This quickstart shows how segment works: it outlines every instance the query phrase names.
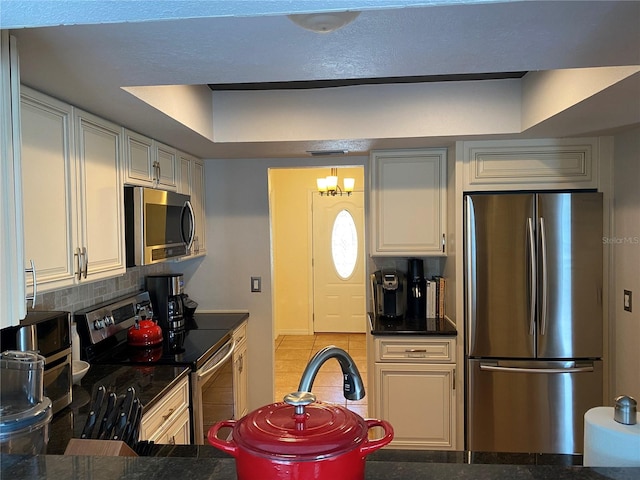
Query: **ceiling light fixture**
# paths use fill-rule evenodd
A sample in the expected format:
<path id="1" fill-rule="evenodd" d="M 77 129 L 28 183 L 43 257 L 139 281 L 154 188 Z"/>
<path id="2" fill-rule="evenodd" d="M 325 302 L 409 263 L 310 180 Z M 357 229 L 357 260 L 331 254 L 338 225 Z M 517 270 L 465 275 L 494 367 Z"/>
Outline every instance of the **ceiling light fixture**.
<path id="1" fill-rule="evenodd" d="M 332 196 L 347 194 L 345 195 L 350 196 L 354 189 L 355 183 L 355 178 L 343 178 L 343 190 L 338 184 L 338 177 L 337 168 L 333 168 L 331 168 L 330 175 L 323 178 L 317 178 L 317 189 L 321 196 L 325 195 Z"/>
<path id="2" fill-rule="evenodd" d="M 341 28 L 355 20 L 361 12 L 358 11 L 346 11 L 342 12 L 325 12 L 306 14 L 292 14 L 287 16 L 292 22 L 305 29 L 318 33 L 327 33 L 332 32 Z"/>

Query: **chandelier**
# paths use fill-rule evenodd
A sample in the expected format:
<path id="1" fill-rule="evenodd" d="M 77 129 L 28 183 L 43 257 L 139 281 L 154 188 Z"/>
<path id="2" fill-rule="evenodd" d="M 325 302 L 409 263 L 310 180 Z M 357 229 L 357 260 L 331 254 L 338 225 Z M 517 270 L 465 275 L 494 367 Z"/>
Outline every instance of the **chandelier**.
<path id="1" fill-rule="evenodd" d="M 355 182 L 355 178 L 343 178 L 343 189 L 338 184 L 338 177 L 337 168 L 332 168 L 329 176 L 322 178 L 317 178 L 317 189 L 321 196 L 325 195 L 330 196 L 341 195 L 345 194 L 349 197 L 354 190 Z"/>

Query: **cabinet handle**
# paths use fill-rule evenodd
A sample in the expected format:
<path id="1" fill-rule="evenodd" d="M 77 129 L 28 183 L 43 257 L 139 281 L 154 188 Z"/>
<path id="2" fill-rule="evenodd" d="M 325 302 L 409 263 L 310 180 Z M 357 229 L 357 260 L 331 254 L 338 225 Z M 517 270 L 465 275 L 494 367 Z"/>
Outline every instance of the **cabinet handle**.
<path id="1" fill-rule="evenodd" d="M 453 371 L 452 384 L 452 390 L 455 390 L 456 388 L 456 370 L 454 367 Z"/>
<path id="2" fill-rule="evenodd" d="M 405 349 L 405 352 L 408 353 L 427 353 L 427 350 L 425 349 Z"/>
<path id="3" fill-rule="evenodd" d="M 78 246 L 75 253 L 77 270 L 76 274 L 77 276 L 77 280 L 80 281 L 81 279 L 82 274 L 81 259 L 81 251 L 79 247 Z"/>
<path id="4" fill-rule="evenodd" d="M 24 270 L 27 273 L 31 273 L 32 277 L 32 284 L 33 288 L 32 295 L 26 297 L 26 301 L 32 301 L 32 309 L 36 304 L 37 290 L 37 286 L 36 269 L 32 258 L 30 261 L 30 268 Z"/>
<path id="5" fill-rule="evenodd" d="M 163 422 L 167 420 L 173 414 L 175 410 L 175 408 L 171 408 L 167 414 L 162 417 L 163 418 Z"/>
<path id="6" fill-rule="evenodd" d="M 86 247 L 82 247 L 82 252 L 84 267 L 83 277 L 86 279 L 87 278 L 88 270 L 88 256 Z"/>
<path id="7" fill-rule="evenodd" d="M 176 444 L 175 439 L 175 435 L 173 435 L 170 440 L 169 443 L 170 445 L 174 445 Z"/>
<path id="8" fill-rule="evenodd" d="M 446 239 L 444 232 L 442 235 L 442 253 L 445 253 L 445 243 L 446 245 L 445 237 Z"/>

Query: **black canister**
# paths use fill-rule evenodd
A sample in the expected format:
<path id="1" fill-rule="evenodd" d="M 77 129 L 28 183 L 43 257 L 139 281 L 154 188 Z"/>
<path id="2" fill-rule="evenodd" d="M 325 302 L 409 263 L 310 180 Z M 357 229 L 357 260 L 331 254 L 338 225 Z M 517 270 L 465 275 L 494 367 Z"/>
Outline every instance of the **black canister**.
<path id="1" fill-rule="evenodd" d="M 426 318 L 426 280 L 424 277 L 424 263 L 422 259 L 413 258 L 408 260 L 407 285 L 407 318 Z"/>

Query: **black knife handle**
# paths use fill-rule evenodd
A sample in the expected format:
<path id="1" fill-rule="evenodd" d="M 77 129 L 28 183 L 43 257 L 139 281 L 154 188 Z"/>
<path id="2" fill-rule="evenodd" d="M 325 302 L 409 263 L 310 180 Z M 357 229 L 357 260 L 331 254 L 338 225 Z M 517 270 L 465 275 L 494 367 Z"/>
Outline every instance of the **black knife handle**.
<path id="1" fill-rule="evenodd" d="M 96 422 L 96 420 L 100 412 L 106 391 L 105 387 L 101 385 L 98 387 L 94 397 L 93 403 L 82 432 L 80 438 L 91 438 Z"/>

